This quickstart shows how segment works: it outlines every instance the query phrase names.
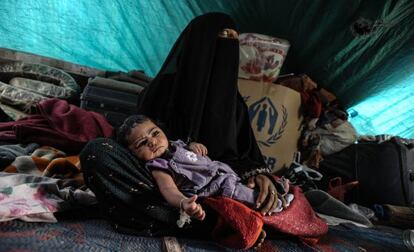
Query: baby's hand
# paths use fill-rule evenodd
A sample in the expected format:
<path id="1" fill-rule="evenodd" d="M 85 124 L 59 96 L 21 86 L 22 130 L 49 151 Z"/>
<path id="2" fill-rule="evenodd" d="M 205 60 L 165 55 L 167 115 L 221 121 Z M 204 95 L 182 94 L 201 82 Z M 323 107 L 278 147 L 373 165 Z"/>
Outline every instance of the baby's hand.
<path id="1" fill-rule="evenodd" d="M 206 156 L 208 154 L 208 150 L 207 149 L 203 144 L 195 142 L 191 142 L 189 145 L 189 149 L 195 153 L 199 155 Z"/>
<path id="2" fill-rule="evenodd" d="M 202 220 L 205 218 L 205 213 L 201 205 L 196 203 L 197 195 L 193 195 L 192 197 L 184 199 L 181 206 L 184 211 L 190 216 L 201 221 Z"/>

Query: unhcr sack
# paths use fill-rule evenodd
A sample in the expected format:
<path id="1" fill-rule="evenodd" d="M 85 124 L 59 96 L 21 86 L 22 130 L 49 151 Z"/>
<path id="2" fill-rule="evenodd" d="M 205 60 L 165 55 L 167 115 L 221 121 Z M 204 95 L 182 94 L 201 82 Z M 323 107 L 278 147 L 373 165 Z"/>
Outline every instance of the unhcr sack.
<path id="1" fill-rule="evenodd" d="M 285 167 L 289 167 L 293 160 L 294 154 L 298 149 L 298 144 L 301 134 L 301 124 L 302 118 L 300 112 L 301 100 L 300 93 L 290 88 L 281 85 L 270 83 L 239 79 L 238 84 L 239 90 L 245 101 L 248 107 L 249 115 L 252 128 L 267 165 L 274 172 L 278 171 Z"/>
<path id="2" fill-rule="evenodd" d="M 239 78 L 248 79 L 258 81 L 272 82 L 277 79 L 282 66 L 290 46 L 289 42 L 286 40 L 261 34 L 251 33 L 243 33 L 239 35 L 240 53 Z"/>

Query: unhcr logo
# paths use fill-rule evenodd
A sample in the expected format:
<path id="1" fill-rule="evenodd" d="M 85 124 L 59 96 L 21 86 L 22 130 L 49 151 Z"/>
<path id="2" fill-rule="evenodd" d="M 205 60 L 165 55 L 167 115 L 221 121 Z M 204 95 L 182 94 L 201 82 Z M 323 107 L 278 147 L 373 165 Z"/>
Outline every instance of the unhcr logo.
<path id="1" fill-rule="evenodd" d="M 259 144 L 269 147 L 273 144 L 277 142 L 282 136 L 287 124 L 288 113 L 286 107 L 282 105 L 280 105 L 279 111 L 268 96 L 266 96 L 253 103 L 248 107 L 248 112 L 250 120 L 251 125 L 253 129 L 256 133 L 256 139 Z M 250 97 L 246 97 L 243 99 L 247 102 Z"/>

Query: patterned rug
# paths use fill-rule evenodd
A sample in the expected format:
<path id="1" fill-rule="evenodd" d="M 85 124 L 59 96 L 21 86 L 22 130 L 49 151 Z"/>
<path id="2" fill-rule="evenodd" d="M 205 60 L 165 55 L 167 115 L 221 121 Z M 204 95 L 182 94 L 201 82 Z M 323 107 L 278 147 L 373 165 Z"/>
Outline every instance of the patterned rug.
<path id="1" fill-rule="evenodd" d="M 87 220 L 66 220 L 55 223 L 31 223 L 19 221 L 12 221 L 0 223 L 0 251 L 57 251 L 61 252 L 70 251 L 162 251 L 162 240 L 158 238 L 141 237 L 122 234 L 113 231 L 106 221 L 99 219 L 89 219 Z M 396 251 L 408 251 L 402 240 L 402 230 L 386 227 L 377 227 L 373 229 L 360 228 L 353 225 L 342 225 L 338 226 L 331 226 L 329 232 L 316 247 L 310 247 L 298 241 L 287 239 L 267 240 L 259 250 L 263 252 L 327 251 Z M 224 251 L 231 251 L 212 242 L 190 239 L 178 239 L 182 249 L 187 252 Z"/>

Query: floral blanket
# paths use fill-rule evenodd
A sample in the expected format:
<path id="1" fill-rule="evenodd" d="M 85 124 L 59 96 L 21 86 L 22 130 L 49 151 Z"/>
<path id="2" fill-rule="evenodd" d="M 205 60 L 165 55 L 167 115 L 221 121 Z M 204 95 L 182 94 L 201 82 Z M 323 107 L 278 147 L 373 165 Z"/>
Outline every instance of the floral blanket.
<path id="1" fill-rule="evenodd" d="M 38 148 L 30 155 L 17 157 L 13 162 L 0 173 L 0 221 L 5 221 L 16 219 L 33 222 L 55 222 L 57 221 L 53 213 L 60 211 L 64 211 L 74 207 L 93 205 L 97 203 L 95 196 L 84 184 L 82 174 L 77 165 L 78 157 L 66 157 L 65 153 L 56 149 L 47 146 Z"/>
<path id="2" fill-rule="evenodd" d="M 1 172 L 0 175 L 0 221 L 6 221 L 14 219 L 19 219 L 27 221 L 32 221 L 55 222 L 57 221 L 53 214 L 53 213 L 57 211 L 59 204 L 64 201 L 56 195 L 58 189 L 56 185 L 57 179 L 21 174 L 12 174 Z"/>

